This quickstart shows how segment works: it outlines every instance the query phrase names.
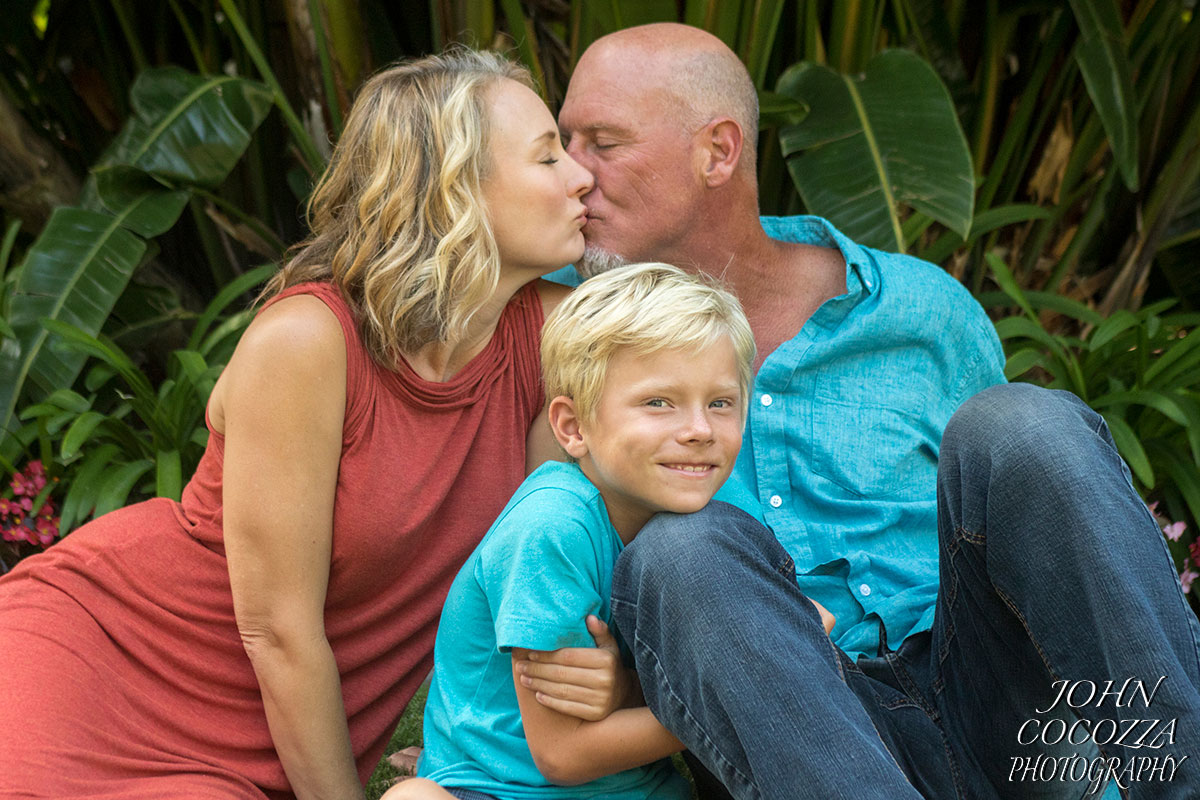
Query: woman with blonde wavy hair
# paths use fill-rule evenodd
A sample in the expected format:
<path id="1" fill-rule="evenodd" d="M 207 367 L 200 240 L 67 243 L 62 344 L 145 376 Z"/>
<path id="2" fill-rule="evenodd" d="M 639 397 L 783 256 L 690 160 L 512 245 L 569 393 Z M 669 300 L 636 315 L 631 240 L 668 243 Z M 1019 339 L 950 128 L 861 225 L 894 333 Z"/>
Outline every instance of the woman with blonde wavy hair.
<path id="1" fill-rule="evenodd" d="M 363 85 L 329 166 L 309 202 L 311 234 L 263 293 L 267 299 L 213 390 L 208 406 L 209 446 L 180 503 L 159 498 L 102 516 L 0 579 L 0 673 L 8 684 L 0 708 L 0 796 L 272 798 L 359 797 L 403 709 L 429 670 L 439 611 L 453 576 L 542 451 L 525 438 L 541 408 L 538 343 L 543 317 L 566 290 L 537 279 L 582 255 L 588 174 L 563 152 L 553 119 L 523 70 L 497 56 L 465 50 L 390 67 Z"/>

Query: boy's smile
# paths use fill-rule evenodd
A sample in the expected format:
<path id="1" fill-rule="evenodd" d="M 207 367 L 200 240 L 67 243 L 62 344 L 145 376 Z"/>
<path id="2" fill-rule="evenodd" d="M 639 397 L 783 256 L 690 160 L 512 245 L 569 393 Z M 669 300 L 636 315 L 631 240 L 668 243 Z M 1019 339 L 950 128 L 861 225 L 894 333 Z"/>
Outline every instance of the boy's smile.
<path id="1" fill-rule="evenodd" d="M 575 455 L 585 476 L 601 491 L 611 522 L 627 544 L 655 512 L 690 513 L 704 507 L 731 472 L 741 444 L 744 419 L 737 356 L 729 336 L 722 336 L 700 349 L 670 349 L 641 356 L 630 349 L 619 350 L 609 362 L 603 390 L 596 407 L 594 419 L 578 423 L 582 449 Z"/>

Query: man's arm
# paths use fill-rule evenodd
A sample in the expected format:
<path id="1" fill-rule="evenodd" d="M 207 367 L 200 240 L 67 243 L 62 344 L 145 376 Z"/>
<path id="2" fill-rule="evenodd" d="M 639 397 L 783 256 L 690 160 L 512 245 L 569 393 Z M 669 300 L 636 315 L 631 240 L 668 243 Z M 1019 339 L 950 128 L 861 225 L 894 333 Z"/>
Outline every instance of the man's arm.
<path id="1" fill-rule="evenodd" d="M 548 780 L 559 785 L 576 785 L 658 760 L 683 749 L 683 745 L 656 720 L 647 707 L 620 709 L 598 721 L 586 721 L 559 712 L 539 703 L 533 690 L 523 685 L 518 664 L 528 660 L 530 651 L 512 648 L 513 679 L 526 736 L 535 764 Z"/>

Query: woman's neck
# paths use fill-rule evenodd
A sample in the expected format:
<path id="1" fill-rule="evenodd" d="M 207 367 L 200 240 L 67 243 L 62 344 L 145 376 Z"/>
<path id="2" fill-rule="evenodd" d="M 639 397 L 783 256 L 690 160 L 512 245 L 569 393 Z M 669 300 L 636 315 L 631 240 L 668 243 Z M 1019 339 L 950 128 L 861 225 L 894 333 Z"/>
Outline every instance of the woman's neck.
<path id="1" fill-rule="evenodd" d="M 489 344 L 497 328 L 500 318 L 510 299 L 529 280 L 506 279 L 502 277 L 496 289 L 486 303 L 473 315 L 461 337 L 445 341 L 435 341 L 427 344 L 415 352 L 403 354 L 409 365 L 422 379 L 433 382 L 445 382 L 450 380 Z"/>

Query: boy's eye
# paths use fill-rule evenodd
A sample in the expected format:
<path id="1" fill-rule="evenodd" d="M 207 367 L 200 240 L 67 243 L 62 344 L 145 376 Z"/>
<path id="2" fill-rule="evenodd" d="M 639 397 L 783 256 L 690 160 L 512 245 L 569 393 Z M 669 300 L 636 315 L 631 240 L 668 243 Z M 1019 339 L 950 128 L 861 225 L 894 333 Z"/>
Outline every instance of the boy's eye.
<path id="1" fill-rule="evenodd" d="M 717 408 L 727 408 L 732 407 L 732 401 L 727 399 L 718 399 L 720 400 L 715 400 L 710 403 L 710 407 Z"/>
<path id="2" fill-rule="evenodd" d="M 666 407 L 667 404 L 665 399 L 659 398 L 652 398 L 646 402 L 647 407 L 648 406 L 657 408 Z"/>

